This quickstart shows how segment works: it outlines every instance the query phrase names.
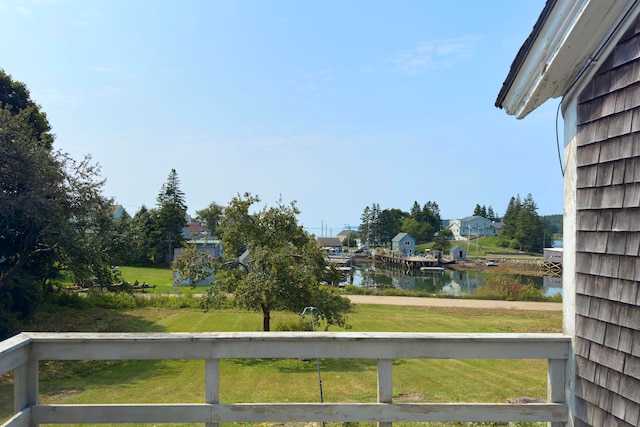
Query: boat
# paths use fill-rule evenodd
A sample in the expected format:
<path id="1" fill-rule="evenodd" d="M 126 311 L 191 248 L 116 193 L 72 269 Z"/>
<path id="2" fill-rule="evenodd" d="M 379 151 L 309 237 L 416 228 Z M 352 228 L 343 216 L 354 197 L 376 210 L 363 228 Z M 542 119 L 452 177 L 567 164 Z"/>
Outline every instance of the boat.
<path id="1" fill-rule="evenodd" d="M 440 266 L 422 266 L 424 267 L 420 267 L 420 270 L 424 272 L 434 271 L 437 272 L 444 271 L 444 268 Z"/>

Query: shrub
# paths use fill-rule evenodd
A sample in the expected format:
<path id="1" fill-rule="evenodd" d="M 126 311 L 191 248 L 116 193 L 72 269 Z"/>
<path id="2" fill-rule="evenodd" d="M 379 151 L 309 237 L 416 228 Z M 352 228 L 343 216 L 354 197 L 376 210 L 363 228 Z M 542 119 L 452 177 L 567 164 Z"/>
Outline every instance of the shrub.
<path id="1" fill-rule="evenodd" d="M 87 303 L 90 307 L 94 307 L 110 309 L 132 309 L 138 307 L 137 300 L 140 298 L 128 293 L 119 293 L 98 291 L 90 290 L 87 294 Z"/>
<path id="2" fill-rule="evenodd" d="M 499 275 L 491 276 L 486 279 L 483 285 L 476 288 L 474 295 L 475 297 L 485 299 L 492 299 L 512 301 L 544 301 L 545 299 L 541 290 L 537 288 L 533 282 L 529 280 L 523 283 L 519 277 L 511 277 L 501 274 Z"/>
<path id="3" fill-rule="evenodd" d="M 310 319 L 305 319 L 301 318 L 297 319 L 293 318 L 292 319 L 284 320 L 278 322 L 275 326 L 274 331 L 313 331 L 312 323 Z"/>

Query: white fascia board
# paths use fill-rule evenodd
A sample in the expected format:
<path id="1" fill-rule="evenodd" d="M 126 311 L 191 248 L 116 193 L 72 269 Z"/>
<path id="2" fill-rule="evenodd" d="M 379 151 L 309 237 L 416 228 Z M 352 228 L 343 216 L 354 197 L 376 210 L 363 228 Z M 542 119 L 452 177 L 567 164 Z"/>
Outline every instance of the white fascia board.
<path id="1" fill-rule="evenodd" d="M 582 0 L 566 1 L 562 0 L 556 3 L 521 66 L 502 105 L 507 113 L 521 119 L 551 98 L 563 96 L 574 84 L 582 71 L 591 63 L 598 63 L 595 55 L 603 51 L 604 43 L 616 42 L 611 36 L 622 20 L 629 17 L 629 11 L 637 12 L 637 0 Z"/>

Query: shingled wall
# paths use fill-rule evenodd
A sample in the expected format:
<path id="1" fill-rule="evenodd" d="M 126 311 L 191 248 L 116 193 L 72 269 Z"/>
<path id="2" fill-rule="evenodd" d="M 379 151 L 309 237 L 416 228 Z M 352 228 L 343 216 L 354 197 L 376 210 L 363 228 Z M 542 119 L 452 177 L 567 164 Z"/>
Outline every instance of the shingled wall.
<path id="1" fill-rule="evenodd" d="M 577 171 L 576 300 L 576 426 L 640 426 L 640 145 L 640 26 L 637 22 L 635 27 L 622 38 L 612 55 L 600 66 L 596 76 L 578 97 L 578 124 L 576 165 Z"/>

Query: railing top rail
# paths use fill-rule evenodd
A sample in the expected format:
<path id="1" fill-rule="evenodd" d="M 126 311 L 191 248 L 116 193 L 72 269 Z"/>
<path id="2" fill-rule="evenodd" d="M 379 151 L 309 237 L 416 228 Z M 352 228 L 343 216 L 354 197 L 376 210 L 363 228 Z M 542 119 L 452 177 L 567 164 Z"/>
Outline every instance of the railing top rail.
<path id="1" fill-rule="evenodd" d="M 5 373 L 24 363 L 27 359 L 29 354 L 29 345 L 31 341 L 30 337 L 24 334 L 20 334 L 0 342 L 0 375 Z"/>
<path id="2" fill-rule="evenodd" d="M 93 333 L 61 332 L 27 332 L 19 334 L 15 337 L 26 337 L 35 343 L 44 342 L 88 340 L 95 341 L 107 340 L 112 341 L 153 341 L 157 340 L 170 341 L 206 341 L 219 340 L 278 341 L 289 339 L 313 341 L 317 340 L 328 341 L 380 340 L 422 340 L 445 341 L 473 341 L 488 342 L 492 341 L 507 342 L 570 342 L 570 336 L 559 333 L 451 333 L 447 332 L 437 333 L 391 332 L 307 332 L 209 332 L 201 333 L 179 332 Z"/>
<path id="3" fill-rule="evenodd" d="M 290 332 L 226 332 L 222 333 L 26 333 L 32 342 L 31 357 L 37 360 L 59 360 L 156 359 L 258 358 L 290 358 L 294 357 L 399 359 L 404 358 L 485 359 L 565 359 L 569 357 L 570 337 L 560 334 L 428 333 Z"/>

